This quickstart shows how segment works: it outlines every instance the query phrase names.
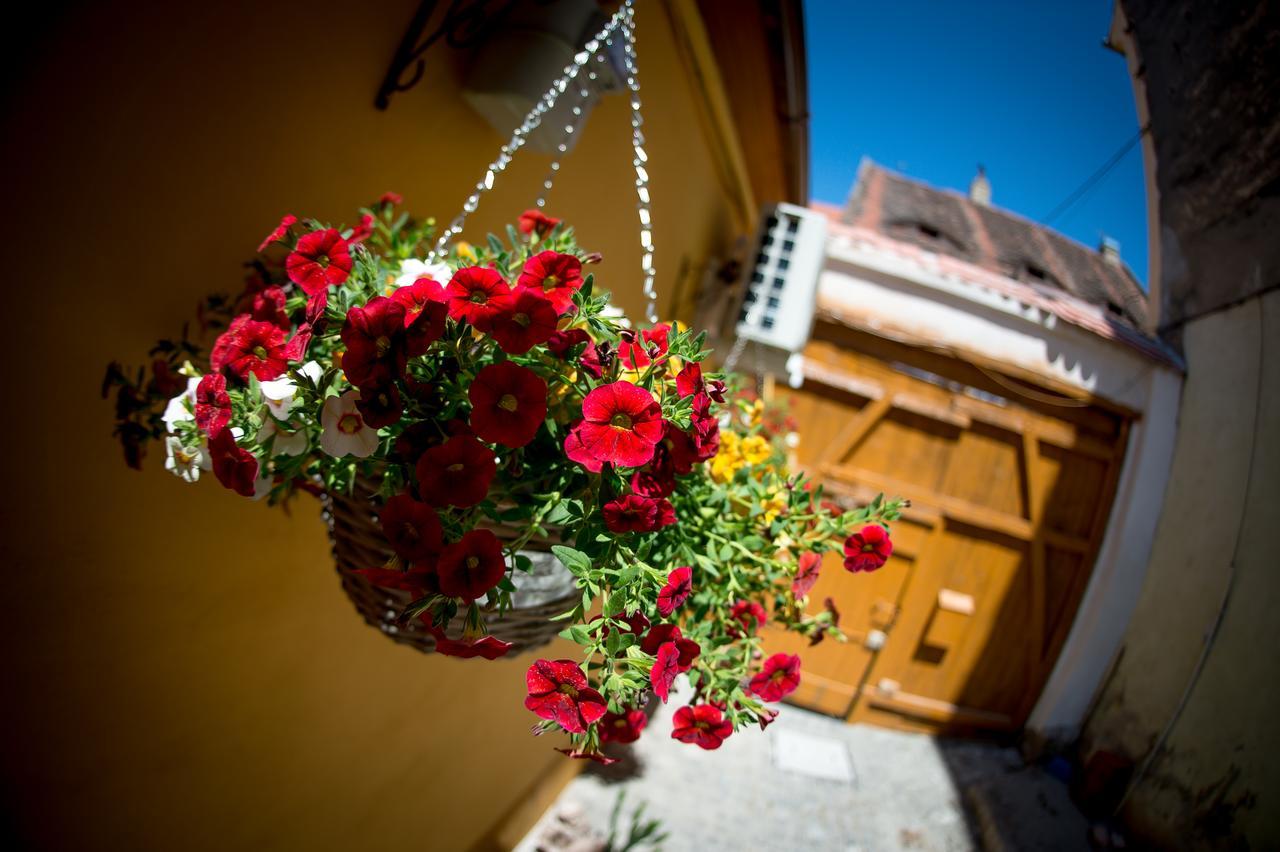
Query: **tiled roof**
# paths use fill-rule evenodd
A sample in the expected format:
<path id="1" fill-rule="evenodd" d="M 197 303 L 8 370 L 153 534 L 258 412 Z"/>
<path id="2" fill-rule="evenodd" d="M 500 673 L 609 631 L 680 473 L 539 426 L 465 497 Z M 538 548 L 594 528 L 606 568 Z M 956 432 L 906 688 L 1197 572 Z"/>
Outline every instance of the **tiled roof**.
<path id="1" fill-rule="evenodd" d="M 1121 262 L 1112 262 L 1097 252 L 1047 227 L 1002 209 L 977 204 L 959 192 L 938 189 L 897 174 L 865 159 L 840 221 L 873 231 L 932 252 L 966 261 L 983 269 L 1027 283 L 1055 287 L 1107 311 L 1109 315 L 1136 328 L 1142 328 L 1147 318 L 1147 296 L 1130 270 Z"/>

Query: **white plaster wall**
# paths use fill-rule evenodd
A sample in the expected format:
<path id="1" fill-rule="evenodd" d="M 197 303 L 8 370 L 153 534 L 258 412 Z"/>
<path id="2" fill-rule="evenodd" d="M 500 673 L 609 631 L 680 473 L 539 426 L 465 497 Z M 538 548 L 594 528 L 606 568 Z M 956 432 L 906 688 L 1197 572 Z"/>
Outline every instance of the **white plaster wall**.
<path id="1" fill-rule="evenodd" d="M 1160 516 L 1177 435 L 1177 414 L 1181 391 L 1181 376 L 1164 369 L 1153 371 L 1144 386 L 1147 393 L 1144 415 L 1131 429 L 1126 457 L 1108 525 L 1095 565 L 1072 627 L 1053 670 L 1027 724 L 1028 729 L 1054 741 L 1073 741 L 1122 641 L 1139 598 L 1147 572 L 1153 538 Z"/>
<path id="2" fill-rule="evenodd" d="M 1138 411 L 1146 404 L 1148 377 L 1156 371 L 1173 372 L 1123 344 L 1102 338 L 1066 322 L 1055 315 L 967 282 L 932 274 L 913 263 L 878 252 L 867 252 L 830 243 L 827 264 L 819 280 L 819 305 L 863 327 L 884 335 L 973 352 L 1073 386 Z"/>

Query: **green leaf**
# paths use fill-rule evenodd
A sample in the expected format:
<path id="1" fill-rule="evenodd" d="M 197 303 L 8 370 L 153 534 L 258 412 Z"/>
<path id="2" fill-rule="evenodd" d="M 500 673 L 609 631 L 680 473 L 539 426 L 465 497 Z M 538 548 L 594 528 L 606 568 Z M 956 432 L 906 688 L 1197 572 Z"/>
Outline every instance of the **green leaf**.
<path id="1" fill-rule="evenodd" d="M 576 549 L 562 545 L 553 545 L 551 549 L 556 558 L 573 574 L 580 577 L 586 574 L 592 567 L 591 559 L 587 555 Z"/>
<path id="2" fill-rule="evenodd" d="M 575 624 L 560 632 L 559 636 L 580 645 L 586 645 L 591 644 L 591 640 L 586 630 L 580 625 Z"/>

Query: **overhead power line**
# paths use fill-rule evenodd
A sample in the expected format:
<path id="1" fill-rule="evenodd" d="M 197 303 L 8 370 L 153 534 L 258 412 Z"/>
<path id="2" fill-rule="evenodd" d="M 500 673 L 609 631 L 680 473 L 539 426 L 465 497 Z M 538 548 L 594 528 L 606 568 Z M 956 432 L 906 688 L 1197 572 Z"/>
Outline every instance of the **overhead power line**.
<path id="1" fill-rule="evenodd" d="M 1057 218 L 1085 195 L 1113 169 L 1149 130 L 1149 126 L 1141 128 L 1129 139 L 1097 170 L 1052 210 L 1047 216 L 1042 219 L 1043 224 L 1050 225 Z"/>

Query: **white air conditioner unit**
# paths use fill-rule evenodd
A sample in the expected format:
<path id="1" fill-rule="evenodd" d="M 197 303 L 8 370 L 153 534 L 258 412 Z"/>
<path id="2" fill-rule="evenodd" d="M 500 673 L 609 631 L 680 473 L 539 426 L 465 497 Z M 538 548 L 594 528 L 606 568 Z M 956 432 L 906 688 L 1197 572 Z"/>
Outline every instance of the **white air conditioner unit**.
<path id="1" fill-rule="evenodd" d="M 824 261 L 827 229 L 825 216 L 802 207 L 781 203 L 764 210 L 738 313 L 735 334 L 748 345 L 739 364 L 750 370 L 754 364 L 771 372 L 796 372 L 794 367 L 810 336 L 815 312 L 818 280 Z"/>

